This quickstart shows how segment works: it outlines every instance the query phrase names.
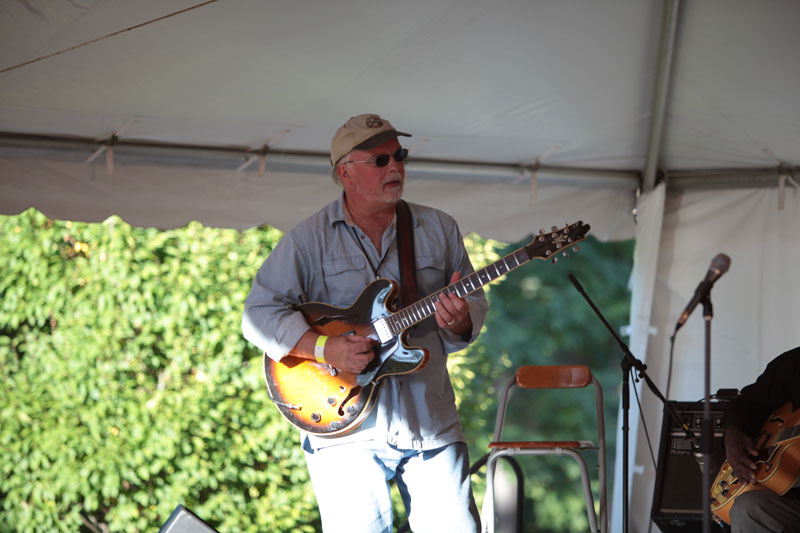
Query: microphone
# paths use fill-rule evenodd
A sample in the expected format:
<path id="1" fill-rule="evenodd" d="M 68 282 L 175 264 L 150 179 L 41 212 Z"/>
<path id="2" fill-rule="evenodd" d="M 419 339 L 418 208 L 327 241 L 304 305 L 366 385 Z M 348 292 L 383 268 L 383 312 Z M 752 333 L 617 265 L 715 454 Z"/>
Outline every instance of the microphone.
<path id="1" fill-rule="evenodd" d="M 731 259 L 725 254 L 721 253 L 714 257 L 704 280 L 700 282 L 695 291 L 694 295 L 679 318 L 675 328 L 675 333 L 682 327 L 694 309 L 709 293 L 713 285 L 729 268 Z"/>

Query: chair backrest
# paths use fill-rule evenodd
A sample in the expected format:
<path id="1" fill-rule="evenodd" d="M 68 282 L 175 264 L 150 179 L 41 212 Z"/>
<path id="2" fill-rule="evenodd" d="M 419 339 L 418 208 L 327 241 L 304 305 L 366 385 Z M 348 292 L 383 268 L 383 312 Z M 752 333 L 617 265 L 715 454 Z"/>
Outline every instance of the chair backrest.
<path id="1" fill-rule="evenodd" d="M 523 366 L 518 369 L 516 373 L 516 385 L 523 388 L 537 388 L 541 389 L 556 388 L 577 388 L 584 387 L 590 384 L 592 380 L 592 374 L 590 368 L 584 365 L 561 365 L 557 366 Z"/>
<path id="2" fill-rule="evenodd" d="M 500 441 L 502 433 L 510 390 L 515 387 L 534 389 L 582 388 L 592 384 L 595 389 L 595 401 L 597 409 L 598 430 L 604 437 L 604 429 L 602 389 L 597 379 L 593 376 L 590 368 L 585 365 L 565 365 L 549 366 L 527 365 L 518 368 L 514 375 L 506 383 L 500 395 L 493 437 L 493 441 Z"/>

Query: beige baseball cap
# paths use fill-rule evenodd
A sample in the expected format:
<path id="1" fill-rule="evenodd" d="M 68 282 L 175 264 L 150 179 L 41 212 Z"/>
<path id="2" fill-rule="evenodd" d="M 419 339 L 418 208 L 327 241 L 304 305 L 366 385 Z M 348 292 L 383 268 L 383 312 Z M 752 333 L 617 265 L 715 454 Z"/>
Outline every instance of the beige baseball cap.
<path id="1" fill-rule="evenodd" d="M 363 114 L 351 118 L 342 126 L 336 132 L 331 143 L 331 161 L 334 166 L 340 159 L 353 150 L 367 150 L 380 145 L 392 138 L 403 136 L 411 137 L 410 134 L 398 131 L 385 119 L 376 114 Z"/>

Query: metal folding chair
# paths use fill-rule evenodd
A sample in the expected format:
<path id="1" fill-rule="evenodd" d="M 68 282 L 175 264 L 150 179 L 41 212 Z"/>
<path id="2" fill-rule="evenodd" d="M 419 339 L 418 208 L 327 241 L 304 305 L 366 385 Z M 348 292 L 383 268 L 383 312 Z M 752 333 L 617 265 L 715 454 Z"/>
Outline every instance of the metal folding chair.
<path id="1" fill-rule="evenodd" d="M 505 385 L 500 397 L 493 438 L 489 446 L 490 451 L 486 467 L 487 484 L 483 507 L 483 532 L 494 533 L 495 525 L 494 494 L 494 473 L 497 459 L 502 456 L 545 455 L 567 455 L 576 460 L 580 468 L 582 482 L 590 528 L 593 533 L 608 532 L 606 481 L 606 453 L 602 387 L 586 365 L 562 365 L 560 366 L 521 366 Z M 584 388 L 590 384 L 594 386 L 595 394 L 597 429 L 597 446 L 590 441 L 502 441 L 501 436 L 510 392 L 512 388 L 539 389 Z M 599 521 L 595 511 L 594 500 L 588 468 L 581 451 L 598 449 L 599 513 Z"/>

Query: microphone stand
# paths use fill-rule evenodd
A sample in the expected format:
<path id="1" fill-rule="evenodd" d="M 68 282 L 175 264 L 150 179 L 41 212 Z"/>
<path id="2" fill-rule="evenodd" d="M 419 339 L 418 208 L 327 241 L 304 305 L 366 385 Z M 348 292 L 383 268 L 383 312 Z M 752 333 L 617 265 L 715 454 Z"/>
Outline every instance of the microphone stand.
<path id="1" fill-rule="evenodd" d="M 623 443 L 623 478 L 622 482 L 623 528 L 623 533 L 629 533 L 629 504 L 628 500 L 629 488 L 628 478 L 629 466 L 628 462 L 629 452 L 629 416 L 630 402 L 629 379 L 631 369 L 636 369 L 639 378 L 644 379 L 646 383 L 655 396 L 664 404 L 664 409 L 692 442 L 696 442 L 697 438 L 690 428 L 686 425 L 673 405 L 669 403 L 646 372 L 646 365 L 635 357 L 630 351 L 626 343 L 622 340 L 585 291 L 573 274 L 567 276 L 617 342 L 623 354 L 623 358 L 621 362 L 622 376 L 622 401 L 623 419 L 622 423 Z"/>
<path id="2" fill-rule="evenodd" d="M 703 306 L 703 315 L 705 323 L 705 380 L 703 418 L 701 428 L 701 451 L 703 459 L 702 478 L 703 487 L 702 494 L 703 516 L 702 520 L 703 528 L 703 533 L 709 533 L 711 528 L 710 498 L 711 476 L 712 424 L 710 405 L 710 375 L 711 353 L 711 321 L 713 317 L 713 307 L 711 302 L 709 289 L 701 302 Z"/>

